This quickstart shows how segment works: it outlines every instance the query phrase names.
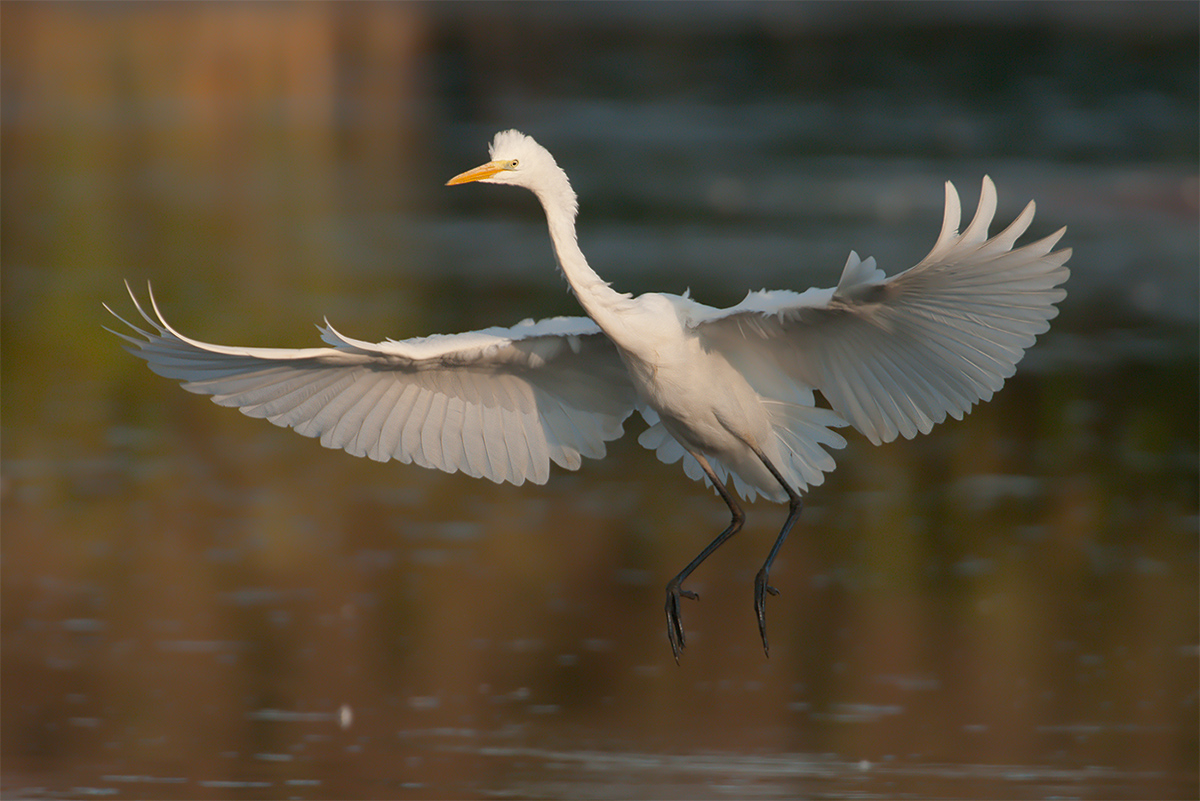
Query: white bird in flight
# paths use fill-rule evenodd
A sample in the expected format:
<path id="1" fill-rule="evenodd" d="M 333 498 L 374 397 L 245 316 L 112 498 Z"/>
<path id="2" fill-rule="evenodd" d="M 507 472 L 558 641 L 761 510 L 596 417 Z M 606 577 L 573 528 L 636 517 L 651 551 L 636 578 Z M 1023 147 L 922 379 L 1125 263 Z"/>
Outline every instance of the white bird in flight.
<path id="1" fill-rule="evenodd" d="M 495 135 L 488 162 L 448 181 L 516 185 L 534 192 L 543 207 L 559 266 L 587 317 L 562 317 L 466 333 L 370 343 L 341 335 L 327 322 L 320 335 L 330 347 L 287 349 L 219 346 L 186 337 L 166 323 L 151 293 L 152 318 L 131 294 L 135 306 L 153 330 L 144 330 L 115 315 L 138 335 L 119 334 L 155 373 L 184 382 L 183 388 L 322 441 L 322 445 L 380 461 L 394 460 L 516 484 L 548 481 L 551 462 L 574 471 L 583 457 L 600 458 L 635 409 L 650 426 L 638 438 L 666 464 L 683 460 L 684 473 L 713 487 L 730 509 L 731 523 L 666 585 L 667 633 L 676 662 L 685 643 L 679 599 L 698 597 L 681 585 L 708 556 L 741 529 L 746 516 L 727 483 L 744 499 L 763 497 L 788 504 L 788 516 L 754 582 L 754 609 L 766 653 L 765 593 L 778 594 L 768 582 L 770 567 L 802 509 L 801 493 L 836 465 L 826 449 L 844 447 L 846 440 L 835 429 L 850 425 L 876 444 L 928 432 L 948 415 L 960 419 L 977 401 L 990 399 L 1057 312 L 1071 249 L 1052 250 L 1066 229 L 1013 250 L 1035 215 L 1032 201 L 1004 231 L 989 239 L 987 230 L 996 210 L 996 189 L 985 176 L 976 216 L 960 235 L 960 198 L 947 181 L 944 219 L 938 240 L 922 262 L 890 278 L 851 251 L 835 288 L 751 292 L 736 306 L 718 309 L 677 294 L 647 293 L 636 297 L 615 291 L 591 269 L 576 241 L 577 199 L 566 174 L 544 147 L 512 129 Z M 817 406 L 815 390 L 828 402 Z"/>

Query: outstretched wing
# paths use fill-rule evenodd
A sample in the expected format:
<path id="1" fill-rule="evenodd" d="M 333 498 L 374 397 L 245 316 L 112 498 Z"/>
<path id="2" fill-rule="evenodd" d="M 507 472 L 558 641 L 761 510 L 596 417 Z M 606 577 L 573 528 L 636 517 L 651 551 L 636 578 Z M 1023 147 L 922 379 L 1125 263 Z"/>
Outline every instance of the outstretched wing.
<path id="1" fill-rule="evenodd" d="M 778 369 L 802 383 L 820 390 L 834 409 L 875 444 L 927 432 L 949 414 L 959 420 L 977 400 L 988 400 L 1003 384 L 1038 334 L 1044 333 L 1066 293 L 1058 286 L 1067 280 L 1070 249 L 1052 250 L 1066 229 L 1014 250 L 1015 241 L 1030 226 L 1036 206 L 1031 202 L 1007 229 L 988 240 L 987 230 L 997 209 L 994 184 L 985 176 L 978 210 L 966 230 L 959 234 L 960 202 L 953 185 L 947 182 L 945 215 L 941 233 L 931 252 L 917 265 L 887 280 L 871 258 L 862 261 L 852 252 L 836 289 L 752 293 L 739 305 L 692 322 L 707 346 L 724 352 L 732 361 Z"/>
<path id="2" fill-rule="evenodd" d="M 138 336 L 113 331 L 159 375 L 183 381 L 185 390 L 213 396 L 213 401 L 321 440 L 322 445 L 380 461 L 392 459 L 517 485 L 527 480 L 542 484 L 548 479 L 550 461 L 571 470 L 579 468 L 582 456 L 601 458 L 607 441 L 619 437 L 635 403 L 635 392 L 615 347 L 589 318 L 558 318 L 475 332 L 373 344 L 344 337 L 326 323 L 321 338 L 332 347 L 301 349 L 248 348 L 213 345 L 185 337 L 166 323 L 151 294 L 152 318 L 129 291 L 135 305 L 152 330 L 143 330 L 110 311 Z"/>

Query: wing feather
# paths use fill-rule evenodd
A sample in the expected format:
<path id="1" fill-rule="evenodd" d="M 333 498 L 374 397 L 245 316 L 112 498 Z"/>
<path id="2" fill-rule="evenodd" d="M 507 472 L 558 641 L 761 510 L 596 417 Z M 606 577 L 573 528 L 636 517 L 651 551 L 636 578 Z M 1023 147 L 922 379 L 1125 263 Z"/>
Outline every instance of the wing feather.
<path id="1" fill-rule="evenodd" d="M 961 235 L 957 232 L 962 210 L 956 190 L 947 182 L 945 211 L 941 232 L 929 254 L 911 269 L 886 279 L 871 259 L 861 260 L 852 252 L 835 291 L 753 293 L 741 304 L 697 319 L 692 324 L 707 346 L 724 351 L 736 363 L 764 362 L 785 372 L 802 385 L 819 389 L 836 412 L 876 443 L 927 432 L 948 415 L 959 418 L 976 402 L 989 399 L 1015 371 L 1015 366 L 1057 313 L 1055 305 L 1063 299 L 1070 249 L 1054 250 L 1065 229 L 1015 249 L 1016 240 L 1030 228 L 1037 207 L 1031 202 L 999 235 L 987 237 L 998 204 L 993 183 L 985 177 L 976 214 Z"/>
<path id="2" fill-rule="evenodd" d="M 421 437 L 432 400 L 432 393 L 420 389 L 404 422 L 400 440 L 399 452 L 403 455 L 400 461 L 410 461 L 414 464 L 424 467 L 430 467 L 421 448 L 422 443 Z"/>
<path id="3" fill-rule="evenodd" d="M 465 451 L 463 441 L 463 433 L 465 422 L 465 411 L 466 403 L 462 397 L 449 397 L 446 402 L 445 419 L 440 431 L 440 445 L 444 463 L 447 469 L 454 468 L 462 469 L 467 472 L 465 465 Z"/>
<path id="4" fill-rule="evenodd" d="M 467 468 L 466 472 L 473 477 L 481 477 L 487 474 L 487 461 L 484 440 L 483 405 L 478 403 L 464 405 L 464 421 L 462 434 L 464 457 Z"/>
<path id="5" fill-rule="evenodd" d="M 354 456 L 366 456 L 366 449 L 361 443 L 364 422 L 388 388 L 389 384 L 378 375 L 375 380 L 341 418 L 333 422 L 332 428 L 328 434 L 329 443 L 327 447 L 343 448 Z"/>
<path id="6" fill-rule="evenodd" d="M 550 461 L 573 470 L 580 466 L 580 456 L 600 457 L 605 453 L 605 442 L 621 435 L 624 421 L 635 407 L 636 394 L 615 347 L 589 318 L 559 318 L 473 332 L 373 344 L 346 337 L 326 323 L 321 336 L 331 347 L 290 349 L 219 346 L 186 337 L 166 323 L 151 292 L 149 314 L 130 289 L 135 308 L 147 326 L 136 325 L 113 313 L 130 331 L 113 331 L 156 373 L 182 382 L 187 391 L 210 395 L 215 402 L 320 439 L 323 445 L 381 461 L 391 459 L 513 483 L 547 481 Z"/>
<path id="7" fill-rule="evenodd" d="M 320 437 L 324 446 L 342 448 L 344 443 L 337 442 L 334 436 L 338 424 L 350 415 L 352 410 L 375 384 L 379 378 L 378 374 L 366 373 L 357 374 L 352 373 L 345 376 L 337 383 L 331 386 L 319 397 L 310 398 L 305 405 L 312 410 L 312 414 L 302 426 L 295 426 L 296 432 L 308 436 Z M 318 407 L 318 400 L 324 401 Z"/>
<path id="8" fill-rule="evenodd" d="M 420 388 L 413 384 L 403 385 L 403 392 L 390 412 L 382 431 L 380 444 L 378 450 L 380 457 L 377 461 L 386 461 L 392 458 L 408 463 L 411 459 L 407 458 L 401 444 L 405 424 L 421 392 Z"/>
<path id="9" fill-rule="evenodd" d="M 581 462 L 579 449 L 570 443 L 581 441 L 580 435 L 573 425 L 566 409 L 559 400 L 542 409 L 542 418 L 548 441 L 552 445 L 551 459 L 560 466 L 570 470 L 578 469 Z"/>
<path id="10" fill-rule="evenodd" d="M 515 478 L 514 483 L 523 483 L 528 477 L 532 471 L 529 461 L 530 457 L 528 444 L 525 434 L 525 427 L 522 414 L 518 410 L 507 408 L 502 408 L 501 413 L 504 419 L 504 432 L 506 448 L 513 474 Z"/>
<path id="11" fill-rule="evenodd" d="M 308 436 L 316 436 L 319 432 L 306 427 L 307 423 L 312 420 L 313 416 L 345 391 L 354 385 L 356 371 L 327 370 L 316 380 L 287 394 L 261 405 L 267 416 L 274 423 L 277 416 L 283 424 L 296 428 L 298 433 Z M 220 405 L 236 405 L 236 398 L 223 394 L 213 399 Z"/>
<path id="12" fill-rule="evenodd" d="M 380 382 L 384 390 L 364 417 L 355 440 L 355 450 L 350 453 L 368 457 L 375 461 L 385 461 L 386 457 L 381 456 L 381 446 L 386 434 L 386 422 L 390 413 L 405 390 L 405 385 L 395 382 Z"/>
<path id="13" fill-rule="evenodd" d="M 443 460 L 443 453 L 441 445 L 442 435 L 442 430 L 446 420 L 447 395 L 429 392 L 430 402 L 426 417 L 418 433 L 420 440 L 420 450 L 430 467 L 450 472 L 454 471 L 453 467 L 448 467 Z"/>
<path id="14" fill-rule="evenodd" d="M 487 462 L 488 472 L 484 475 L 509 475 L 509 479 L 515 483 L 516 477 L 510 475 L 507 460 L 507 455 L 504 451 L 503 436 L 503 422 L 500 416 L 500 408 L 493 406 L 482 406 L 484 445 Z"/>

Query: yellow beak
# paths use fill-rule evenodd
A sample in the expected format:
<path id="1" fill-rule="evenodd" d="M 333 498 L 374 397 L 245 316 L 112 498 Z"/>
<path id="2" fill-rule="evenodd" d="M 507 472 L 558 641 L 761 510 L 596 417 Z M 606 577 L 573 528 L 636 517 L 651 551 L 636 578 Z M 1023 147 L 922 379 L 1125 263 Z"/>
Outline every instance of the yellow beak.
<path id="1" fill-rule="evenodd" d="M 492 161 L 462 173 L 450 179 L 446 185 L 455 185 L 482 180 L 490 177 L 500 172 L 506 168 L 504 162 Z"/>

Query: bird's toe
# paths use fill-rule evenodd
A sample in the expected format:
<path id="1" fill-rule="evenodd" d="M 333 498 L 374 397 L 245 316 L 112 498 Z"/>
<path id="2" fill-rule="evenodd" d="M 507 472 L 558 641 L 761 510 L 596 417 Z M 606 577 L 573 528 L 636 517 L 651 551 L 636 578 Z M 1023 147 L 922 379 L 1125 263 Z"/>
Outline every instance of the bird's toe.
<path id="1" fill-rule="evenodd" d="M 695 592 L 684 590 L 675 583 L 667 587 L 666 609 L 668 637 L 670 642 L 675 660 L 678 664 L 681 651 L 685 646 L 685 636 L 680 614 L 680 598 L 684 597 L 695 600 L 699 598 Z"/>

